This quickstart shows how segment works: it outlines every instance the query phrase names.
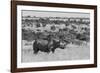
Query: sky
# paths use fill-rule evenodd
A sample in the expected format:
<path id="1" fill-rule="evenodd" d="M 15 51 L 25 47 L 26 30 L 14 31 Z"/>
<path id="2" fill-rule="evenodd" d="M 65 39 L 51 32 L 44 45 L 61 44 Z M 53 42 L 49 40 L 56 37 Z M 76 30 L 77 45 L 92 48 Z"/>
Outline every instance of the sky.
<path id="1" fill-rule="evenodd" d="M 43 17 L 77 17 L 82 18 L 80 17 L 85 18 L 89 18 L 90 16 L 90 14 L 88 13 L 82 13 L 76 12 L 78 13 L 74 12 L 61 12 L 47 11 L 43 11 L 29 10 L 22 10 L 22 16 L 30 16 Z"/>

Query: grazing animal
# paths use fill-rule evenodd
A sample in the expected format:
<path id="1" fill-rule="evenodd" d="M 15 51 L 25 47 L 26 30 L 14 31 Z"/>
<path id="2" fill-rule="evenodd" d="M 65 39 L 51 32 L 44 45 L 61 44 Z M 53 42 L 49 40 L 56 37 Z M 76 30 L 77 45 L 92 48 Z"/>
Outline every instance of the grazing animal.
<path id="1" fill-rule="evenodd" d="M 40 51 L 48 53 L 50 53 L 51 50 L 53 54 L 54 53 L 56 48 L 59 48 L 64 49 L 66 47 L 60 43 L 62 42 L 55 40 L 53 40 L 49 41 L 51 40 L 46 40 L 42 39 L 40 40 L 39 38 L 37 41 L 36 39 L 34 43 L 33 44 L 33 48 L 34 54 L 36 54 Z"/>

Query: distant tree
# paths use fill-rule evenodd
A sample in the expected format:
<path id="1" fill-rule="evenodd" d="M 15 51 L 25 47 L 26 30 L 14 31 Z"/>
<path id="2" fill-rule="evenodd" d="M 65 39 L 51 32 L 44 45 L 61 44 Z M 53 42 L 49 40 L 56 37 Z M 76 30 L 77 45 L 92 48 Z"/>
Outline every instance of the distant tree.
<path id="1" fill-rule="evenodd" d="M 37 23 L 36 25 L 37 29 L 39 27 L 41 27 L 39 23 Z"/>
<path id="2" fill-rule="evenodd" d="M 27 16 L 28 18 L 32 16 Z"/>
<path id="3" fill-rule="evenodd" d="M 52 31 L 56 30 L 56 27 L 55 26 L 51 26 L 51 30 L 54 30 Z"/>
<path id="4" fill-rule="evenodd" d="M 29 22 L 29 20 L 27 19 L 25 19 L 25 22 Z"/>
<path id="5" fill-rule="evenodd" d="M 46 25 L 46 23 L 42 23 L 42 26 L 45 27 Z"/>

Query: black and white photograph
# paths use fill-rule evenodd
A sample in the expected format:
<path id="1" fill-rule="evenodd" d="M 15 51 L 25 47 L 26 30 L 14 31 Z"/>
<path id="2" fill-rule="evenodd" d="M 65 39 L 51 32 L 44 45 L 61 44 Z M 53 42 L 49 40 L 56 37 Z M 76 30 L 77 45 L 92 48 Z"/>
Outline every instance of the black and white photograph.
<path id="1" fill-rule="evenodd" d="M 21 61 L 24 62 L 35 62 L 58 61 L 75 60 L 86 60 L 90 59 L 90 14 L 88 13 L 70 12 L 65 12 L 41 11 L 27 10 L 23 10 L 21 11 L 22 19 L 21 29 L 22 33 L 22 40 L 21 57 Z"/>
<path id="2" fill-rule="evenodd" d="M 20 1 L 22 2 L 16 1 L 18 2 L 12 2 L 12 12 L 11 35 L 11 66 L 12 72 L 40 71 L 47 70 L 53 70 L 66 69 L 81 68 L 96 67 L 97 65 L 97 20 L 96 22 L 97 15 L 96 11 L 96 6 L 82 5 L 66 4 L 52 3 L 32 2 L 28 2 Z"/>

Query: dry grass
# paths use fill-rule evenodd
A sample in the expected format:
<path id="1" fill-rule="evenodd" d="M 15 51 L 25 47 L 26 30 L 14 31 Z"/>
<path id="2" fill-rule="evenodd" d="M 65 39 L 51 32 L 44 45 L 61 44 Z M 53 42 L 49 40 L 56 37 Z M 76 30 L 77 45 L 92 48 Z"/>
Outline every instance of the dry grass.
<path id="1" fill-rule="evenodd" d="M 46 53 L 39 51 L 38 54 L 33 54 L 32 46 L 32 42 L 26 42 L 26 44 L 24 40 L 23 42 L 22 54 L 21 58 L 22 56 L 22 62 L 41 62 L 45 61 L 43 62 L 48 61 L 58 61 L 62 60 L 60 61 L 64 60 L 62 61 L 67 60 L 76 60 L 89 59 L 90 57 L 90 46 L 88 42 L 88 44 L 84 44 L 79 46 L 79 45 L 72 44 L 66 45 L 66 48 L 64 49 L 57 48 L 54 53 L 50 52 L 49 54 L 47 53 Z"/>

